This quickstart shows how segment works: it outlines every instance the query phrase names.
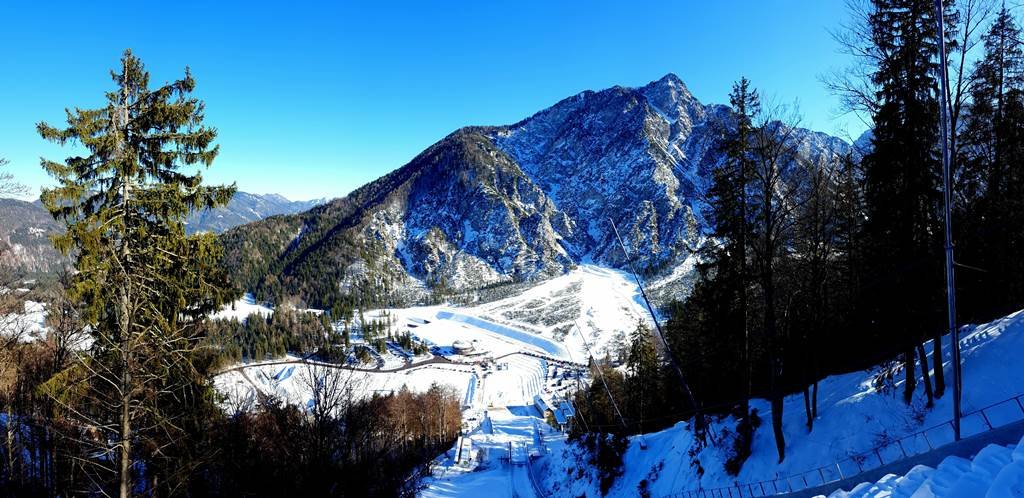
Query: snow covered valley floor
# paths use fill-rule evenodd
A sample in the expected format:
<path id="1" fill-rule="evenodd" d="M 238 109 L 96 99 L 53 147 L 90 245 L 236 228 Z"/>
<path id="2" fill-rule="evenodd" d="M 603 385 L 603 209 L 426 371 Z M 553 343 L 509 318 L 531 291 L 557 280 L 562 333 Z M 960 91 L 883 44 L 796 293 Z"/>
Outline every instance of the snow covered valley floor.
<path id="1" fill-rule="evenodd" d="M 363 393 L 424 390 L 434 383 L 451 386 L 463 399 L 464 436 L 435 462 L 435 471 L 421 495 L 425 497 L 551 496 L 562 497 L 599 497 L 597 472 L 588 465 L 588 455 L 547 424 L 534 403 L 556 405 L 588 378 L 580 378 L 589 351 L 599 357 L 623 342 L 638 321 L 649 319 L 639 301 L 636 286 L 622 273 L 586 265 L 567 275 L 546 281 L 518 295 L 474 307 L 420 307 L 386 310 L 398 326 L 432 348 L 437 354 L 377 369 L 353 370 L 346 374 Z M 764 423 L 755 432 L 751 455 L 737 476 L 727 475 L 723 467 L 727 452 L 712 445 L 697 449 L 687 420 L 663 431 L 644 435 L 644 449 L 634 437 L 624 456 L 624 474 L 616 480 L 607 496 L 638 497 L 642 486 L 654 497 L 700 490 L 711 490 L 785 478 L 839 463 L 845 478 L 857 473 L 846 468 L 863 454 L 931 427 L 928 444 L 937 447 L 953 439 L 946 423 L 951 417 L 951 397 L 947 394 L 927 409 L 921 383 L 910 406 L 901 401 L 902 378 L 887 392 L 877 392 L 873 385 L 878 368 L 829 377 L 819 384 L 818 416 L 811 431 L 806 429 L 802 395 L 790 396 L 783 402 L 787 459 L 778 464 L 767 400 L 752 401 Z M 965 384 L 963 410 L 966 414 L 1024 393 L 1024 315 L 1022 311 L 984 325 L 964 328 L 962 338 Z M 282 362 L 266 362 L 230 370 L 217 378 L 217 386 L 236 400 L 259 391 L 280 395 L 299 405 L 308 401 L 308 374 L 298 357 Z M 905 478 L 889 477 L 833 496 L 903 496 L 884 486 L 922 477 L 922 469 Z M 960 464 L 946 464 L 931 474 L 937 484 L 910 496 L 986 496 L 982 494 L 944 494 L 949 485 L 946 469 Z M 727 440 L 737 421 L 727 417 L 712 421 L 714 439 Z M 984 430 L 981 416 L 964 418 L 965 437 Z M 1005 414 L 989 412 L 994 418 L 1024 416 L 1009 404 Z M 1018 450 L 1012 445 L 1002 445 L 1003 450 L 986 450 L 1004 456 Z M 945 343 L 945 373 L 951 378 L 948 347 Z M 886 464 L 895 457 L 883 453 Z M 857 462 L 867 470 L 872 462 Z M 869 488 L 879 492 L 863 494 Z"/>
<path id="2" fill-rule="evenodd" d="M 686 421 L 661 432 L 644 435 L 645 450 L 634 437 L 624 457 L 624 472 L 607 496 L 625 497 L 640 496 L 640 484 L 644 481 L 651 496 L 685 496 L 684 491 L 715 490 L 723 497 L 730 492 L 719 488 L 783 478 L 838 462 L 847 467 L 856 456 L 927 429 L 928 444 L 938 447 L 952 441 L 950 396 L 942 397 L 931 410 L 926 408 L 923 390 L 908 407 L 899 396 L 901 381 L 889 393 L 879 393 L 871 386 L 875 370 L 828 377 L 820 385 L 819 416 L 812 431 L 806 430 L 801 396 L 790 396 L 785 402 L 784 422 L 787 438 L 787 459 L 777 465 L 773 437 L 766 423 L 754 434 L 753 454 L 736 477 L 725 474 L 722 464 L 726 452 L 712 446 L 690 454 L 694 441 Z M 535 414 L 536 433 L 524 430 L 518 434 L 496 430 L 497 438 L 484 426 L 468 434 L 472 449 L 482 454 L 461 460 L 475 460 L 461 466 L 455 462 L 458 447 L 439 460 L 439 473 L 423 493 L 423 497 L 483 496 L 599 496 L 596 472 L 586 464 L 587 456 L 581 449 L 549 430 Z M 964 414 L 996 404 L 984 411 L 989 423 L 997 427 L 1024 418 L 1012 398 L 1024 391 L 1024 365 L 1017 360 L 1024 352 L 1024 311 L 981 326 L 967 328 L 962 336 L 965 381 Z M 976 456 L 949 457 L 935 468 L 918 467 L 905 477 L 885 476 L 881 481 L 858 485 L 851 491 L 834 490 L 833 497 L 983 497 L 1024 496 L 1024 483 L 1017 473 L 1020 450 L 1011 444 L 988 447 Z M 525 412 L 490 412 L 495 427 L 512 422 L 528 428 Z M 509 458 L 507 442 L 523 446 L 537 458 L 520 466 Z M 963 419 L 964 437 L 986 431 L 985 421 L 979 414 Z M 736 421 L 725 417 L 712 424 L 721 439 Z M 764 421 L 770 419 L 770 407 L 765 400 L 754 401 Z M 914 449 L 906 441 L 908 455 L 928 448 Z M 901 457 L 883 453 L 885 463 Z M 872 462 L 860 461 L 865 470 L 872 468 Z"/>

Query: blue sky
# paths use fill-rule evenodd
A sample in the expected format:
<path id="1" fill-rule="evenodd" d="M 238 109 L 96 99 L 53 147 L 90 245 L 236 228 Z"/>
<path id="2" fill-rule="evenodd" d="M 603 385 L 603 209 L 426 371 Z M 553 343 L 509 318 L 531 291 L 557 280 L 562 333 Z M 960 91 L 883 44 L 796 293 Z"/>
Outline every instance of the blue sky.
<path id="1" fill-rule="evenodd" d="M 113 87 L 108 73 L 128 46 L 145 61 L 155 84 L 177 78 L 188 64 L 199 84 L 195 93 L 207 103 L 207 122 L 220 130 L 221 155 L 205 176 L 212 182 L 237 182 L 240 189 L 258 193 L 277 192 L 294 199 L 339 196 L 407 162 L 420 151 L 462 125 L 510 124 L 579 91 L 621 85 L 638 86 L 674 71 L 701 101 L 725 103 L 731 82 L 744 74 L 767 96 L 782 102 L 798 101 L 807 127 L 832 133 L 857 135 L 865 126 L 852 116 L 836 117 L 837 100 L 819 83 L 819 75 L 846 64 L 828 33 L 847 17 L 840 0 L 594 1 L 442 2 L 190 2 L 50 2 L 7 0 L 0 5 L 0 156 L 10 160 L 13 174 L 36 191 L 49 181 L 38 165 L 39 156 L 61 159 L 70 153 L 43 141 L 33 131 L 36 121 L 62 124 L 64 107 L 95 107 L 103 103 L 103 92 Z"/>

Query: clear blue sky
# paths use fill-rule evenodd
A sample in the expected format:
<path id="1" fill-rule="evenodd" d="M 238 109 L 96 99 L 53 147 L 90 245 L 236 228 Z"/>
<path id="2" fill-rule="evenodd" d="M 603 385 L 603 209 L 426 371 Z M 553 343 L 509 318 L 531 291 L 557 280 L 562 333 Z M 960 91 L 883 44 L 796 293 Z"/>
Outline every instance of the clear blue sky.
<path id="1" fill-rule="evenodd" d="M 49 181 L 38 165 L 39 156 L 60 159 L 69 153 L 43 141 L 33 132 L 36 121 L 62 124 L 64 107 L 93 107 L 103 103 L 103 92 L 113 87 L 108 74 L 128 46 L 146 62 L 155 84 L 177 78 L 188 64 L 198 82 L 196 94 L 207 102 L 207 122 L 220 130 L 221 155 L 206 175 L 211 182 L 237 182 L 241 190 L 259 193 L 277 192 L 294 199 L 341 195 L 399 166 L 461 125 L 510 124 L 577 92 L 617 85 L 638 86 L 674 71 L 701 101 L 724 103 L 732 81 L 746 74 L 764 94 L 784 102 L 799 101 L 806 127 L 833 133 L 846 129 L 855 136 L 865 127 L 853 117 L 834 119 L 837 102 L 820 84 L 818 76 L 845 63 L 827 31 L 847 18 L 841 0 L 593 1 L 352 2 L 137 2 L 4 0 L 0 5 L 0 154 L 10 160 L 14 174 L 35 190 Z"/>

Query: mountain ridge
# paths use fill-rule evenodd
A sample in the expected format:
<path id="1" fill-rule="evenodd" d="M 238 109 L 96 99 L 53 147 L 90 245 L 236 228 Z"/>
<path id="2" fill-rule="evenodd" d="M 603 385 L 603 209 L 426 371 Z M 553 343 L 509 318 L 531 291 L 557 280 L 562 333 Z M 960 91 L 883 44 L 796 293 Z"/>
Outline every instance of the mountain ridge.
<path id="1" fill-rule="evenodd" d="M 627 262 L 608 225 L 614 220 L 640 271 L 647 275 L 659 275 L 691 258 L 705 235 L 701 196 L 713 167 L 721 161 L 719 124 L 730 119 L 727 106 L 700 103 L 677 76 L 670 74 L 641 87 L 622 87 L 577 93 L 514 124 L 502 126 L 468 126 L 455 130 L 394 171 L 329 204 L 273 222 L 259 222 L 224 234 L 228 263 L 240 285 L 266 298 L 296 296 L 322 306 L 334 295 L 356 292 L 376 296 L 421 297 L 432 288 L 461 290 L 540 279 L 564 273 L 583 260 L 620 268 Z M 847 153 L 851 146 L 843 140 L 819 132 L 797 129 L 805 155 Z"/>
<path id="2" fill-rule="evenodd" d="M 29 201 L 11 198 L 0 198 L 0 265 L 20 273 L 33 274 L 45 274 L 52 273 L 70 264 L 50 243 L 49 236 L 61 233 L 64 227 L 54 220 L 39 200 Z M 305 211 L 326 201 L 322 198 L 305 201 L 291 201 L 277 194 L 253 194 L 239 191 L 231 200 L 227 206 L 195 213 L 186 218 L 186 230 L 190 233 L 205 231 L 220 233 L 232 227 L 278 215 Z"/>

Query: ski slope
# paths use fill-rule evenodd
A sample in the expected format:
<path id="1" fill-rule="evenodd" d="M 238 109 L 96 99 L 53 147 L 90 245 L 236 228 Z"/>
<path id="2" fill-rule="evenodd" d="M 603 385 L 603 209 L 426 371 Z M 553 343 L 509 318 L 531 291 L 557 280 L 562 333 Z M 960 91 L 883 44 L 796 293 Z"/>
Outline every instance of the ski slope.
<path id="1" fill-rule="evenodd" d="M 479 464 L 469 468 L 456 465 L 450 461 L 432 478 L 428 479 L 426 488 L 420 493 L 422 498 L 485 497 L 506 497 L 529 498 L 547 496 L 543 491 L 537 489 L 530 476 L 529 455 L 537 452 L 539 427 L 545 426 L 537 417 L 531 406 L 488 409 L 484 422 L 463 437 L 472 441 L 473 460 Z"/>
<path id="2" fill-rule="evenodd" d="M 592 265 L 581 265 L 569 273 L 546 281 L 518 295 L 471 308 L 466 311 L 493 321 L 533 331 L 542 336 L 553 340 L 564 348 L 567 360 L 585 363 L 589 352 L 598 358 L 614 353 L 625 344 L 630 333 L 641 323 L 651 326 L 651 317 L 641 301 L 639 290 L 632 278 L 623 272 Z"/>

